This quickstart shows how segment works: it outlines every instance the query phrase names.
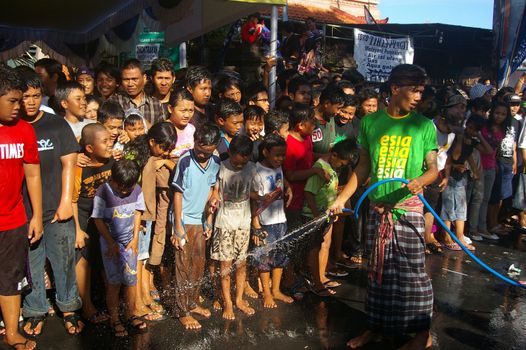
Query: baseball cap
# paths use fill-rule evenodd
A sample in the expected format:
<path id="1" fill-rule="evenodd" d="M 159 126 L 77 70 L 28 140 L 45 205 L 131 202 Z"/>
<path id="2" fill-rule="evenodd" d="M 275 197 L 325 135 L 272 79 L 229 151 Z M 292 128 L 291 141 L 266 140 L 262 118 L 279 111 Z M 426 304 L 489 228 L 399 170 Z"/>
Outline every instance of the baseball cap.
<path id="1" fill-rule="evenodd" d="M 493 88 L 491 85 L 485 85 L 480 83 L 476 83 L 471 89 L 469 94 L 470 96 L 471 101 L 472 100 L 476 98 L 481 97 Z"/>
<path id="2" fill-rule="evenodd" d="M 508 105 L 520 105 L 522 101 L 521 97 L 517 95 L 513 94 L 511 94 L 507 96 L 506 101 Z"/>
<path id="3" fill-rule="evenodd" d="M 89 75 L 93 78 L 95 78 L 95 74 L 94 71 L 87 67 L 81 67 L 77 70 L 76 77 L 77 78 L 83 74 Z"/>
<path id="4" fill-rule="evenodd" d="M 459 104 L 467 104 L 467 101 L 465 97 L 459 94 L 456 94 L 449 97 L 446 104 L 442 107 L 444 108 L 448 108 Z"/>

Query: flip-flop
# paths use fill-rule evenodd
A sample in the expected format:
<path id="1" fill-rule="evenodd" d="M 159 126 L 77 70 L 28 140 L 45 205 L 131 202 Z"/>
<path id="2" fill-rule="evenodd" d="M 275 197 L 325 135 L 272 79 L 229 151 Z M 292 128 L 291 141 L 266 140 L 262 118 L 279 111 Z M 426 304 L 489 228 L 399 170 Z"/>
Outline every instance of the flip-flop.
<path id="1" fill-rule="evenodd" d="M 449 250 L 454 251 L 460 251 L 463 249 L 456 243 L 453 243 L 449 244 L 443 244 L 444 247 Z"/>
<path id="2" fill-rule="evenodd" d="M 322 284 L 326 287 L 329 288 L 336 288 L 342 285 L 340 284 L 342 283 L 340 283 L 336 281 L 329 280 Z"/>
<path id="3" fill-rule="evenodd" d="M 5 345 L 6 344 L 10 347 L 16 350 L 18 350 L 19 345 L 20 346 L 23 346 L 25 348 L 27 347 L 27 343 L 31 340 L 27 339 L 25 342 L 21 342 L 12 344 L 10 344 L 5 341 Z M 35 348 L 36 350 L 36 347 Z"/>
<path id="4" fill-rule="evenodd" d="M 310 291 L 316 295 L 320 297 L 330 297 L 335 295 L 336 293 L 336 292 L 324 286 L 322 288 L 314 289 L 314 288 Z"/>
<path id="5" fill-rule="evenodd" d="M 25 335 L 29 337 L 34 337 L 38 336 L 43 333 L 42 332 L 45 324 L 46 318 L 43 314 L 42 316 L 31 317 L 27 317 L 24 321 L 24 325 L 22 328 Z M 30 330 L 34 332 L 40 323 L 42 323 L 42 326 L 39 334 L 31 334 L 26 332 L 24 328 L 29 322 L 30 326 Z"/>

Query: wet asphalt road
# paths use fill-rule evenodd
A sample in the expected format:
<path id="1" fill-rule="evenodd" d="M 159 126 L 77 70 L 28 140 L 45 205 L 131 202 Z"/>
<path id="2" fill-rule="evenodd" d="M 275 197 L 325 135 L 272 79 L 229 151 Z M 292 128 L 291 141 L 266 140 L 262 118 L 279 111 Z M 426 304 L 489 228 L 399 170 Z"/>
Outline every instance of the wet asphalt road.
<path id="1" fill-rule="evenodd" d="M 148 349 L 183 349 L 187 350 L 224 349 L 230 350 L 239 349 L 283 350 L 302 349 L 345 349 L 346 340 L 363 332 L 365 318 L 364 311 L 365 271 L 358 269 L 351 272 L 337 292 L 337 297 L 322 299 L 308 293 L 303 300 L 292 305 L 279 304 L 277 309 L 263 310 L 260 300 L 249 302 L 258 309 L 256 315 L 249 317 L 236 313 L 237 319 L 233 321 L 224 321 L 219 313 L 213 313 L 211 320 L 202 320 L 203 328 L 200 332 L 184 332 L 178 321 L 172 318 L 151 325 L 148 333 L 132 336 L 124 340 L 118 340 L 113 337 L 109 326 L 88 327 L 81 335 L 74 337 L 67 335 L 58 316 L 48 317 L 43 335 L 37 338 L 39 349 L 52 350 L 125 349 L 143 350 Z M 432 327 L 434 343 L 433 349 L 522 349 L 526 349 L 526 290 L 507 285 L 481 269 L 463 253 L 448 251 L 441 255 L 428 256 L 427 269 L 432 279 L 435 293 L 435 309 Z M 526 281 L 526 245 L 512 233 L 498 244 L 476 243 L 478 256 L 500 272 L 505 272 L 512 263 L 523 268 L 522 279 Z M 405 339 L 384 340 L 368 345 L 363 349 L 396 349 Z M 0 349 L 8 349 L 3 344 Z"/>

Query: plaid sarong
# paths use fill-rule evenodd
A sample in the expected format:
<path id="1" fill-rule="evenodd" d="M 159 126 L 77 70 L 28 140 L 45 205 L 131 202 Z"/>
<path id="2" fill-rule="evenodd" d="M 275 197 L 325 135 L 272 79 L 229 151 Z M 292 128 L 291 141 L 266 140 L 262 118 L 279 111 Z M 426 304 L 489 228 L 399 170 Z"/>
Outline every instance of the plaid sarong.
<path id="1" fill-rule="evenodd" d="M 425 270 L 424 217 L 422 213 L 407 212 L 393 222 L 393 233 L 391 239 L 384 244 L 384 251 L 381 284 L 374 279 L 368 278 L 366 305 L 367 321 L 369 329 L 387 335 L 396 335 L 412 333 L 429 329 L 431 321 L 433 304 L 433 292 L 431 282 Z M 367 246 L 369 251 L 378 245 L 379 236 L 377 231 L 380 225 L 381 215 L 371 207 L 370 215 L 367 226 Z M 374 269 L 373 265 L 369 264 L 368 269 Z"/>

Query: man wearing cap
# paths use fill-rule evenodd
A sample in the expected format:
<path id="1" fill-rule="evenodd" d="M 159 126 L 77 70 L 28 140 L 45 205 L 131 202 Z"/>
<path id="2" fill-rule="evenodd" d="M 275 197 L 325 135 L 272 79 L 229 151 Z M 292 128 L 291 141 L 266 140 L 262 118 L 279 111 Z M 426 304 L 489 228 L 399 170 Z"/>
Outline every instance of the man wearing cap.
<path id="1" fill-rule="evenodd" d="M 478 83 L 474 85 L 473 86 L 470 90 L 469 96 L 471 100 L 473 100 L 479 97 L 483 97 L 489 101 L 491 102 L 491 90 L 494 88 L 490 85 L 487 85 L 479 83 Z"/>
<path id="2" fill-rule="evenodd" d="M 94 93 L 95 85 L 95 73 L 90 69 L 86 67 L 82 67 L 77 70 L 76 77 L 76 81 L 81 84 L 84 88 L 84 91 L 86 96 L 95 94 Z"/>
<path id="3" fill-rule="evenodd" d="M 431 347 L 430 329 L 433 303 L 433 292 L 431 282 L 425 270 L 424 222 L 423 205 L 416 195 L 422 192 L 424 187 L 434 182 L 438 175 L 436 130 L 432 121 L 414 111 L 421 98 L 428 77 L 423 69 L 415 65 L 403 64 L 393 69 L 387 82 L 391 95 L 387 108 L 368 115 L 361 123 L 361 130 L 358 140 L 361 149 L 359 163 L 351 178 L 330 209 L 333 213 L 340 213 L 346 202 L 354 193 L 358 185 L 362 184 L 370 177 L 371 186 L 384 179 L 405 178 L 411 180 L 407 186 L 393 181 L 378 187 L 369 197 L 371 203 L 369 221 L 367 227 L 367 243 L 370 253 L 366 302 L 367 329 L 364 333 L 348 342 L 347 346 L 358 349 L 380 335 L 394 336 L 417 333 L 402 349 L 422 349 Z"/>

